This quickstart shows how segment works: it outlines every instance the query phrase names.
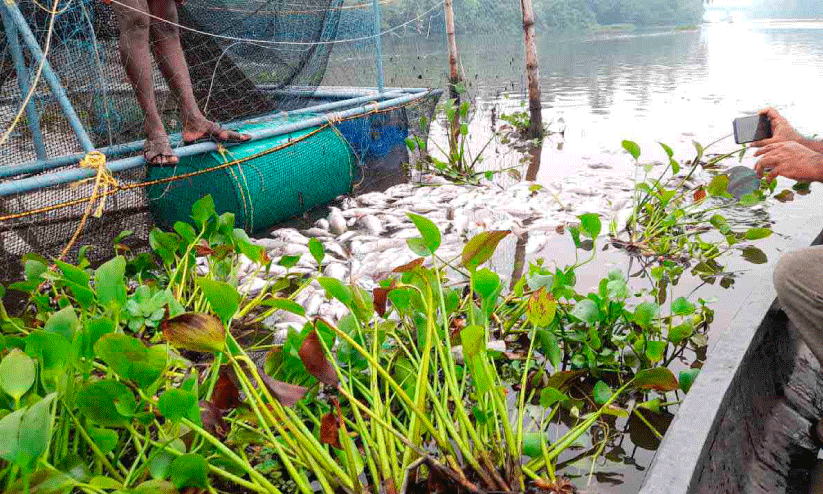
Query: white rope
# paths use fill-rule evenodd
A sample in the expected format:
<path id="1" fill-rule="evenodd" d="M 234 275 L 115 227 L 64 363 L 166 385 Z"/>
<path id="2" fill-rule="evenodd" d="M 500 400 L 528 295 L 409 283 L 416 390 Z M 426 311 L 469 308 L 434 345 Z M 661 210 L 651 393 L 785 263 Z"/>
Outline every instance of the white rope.
<path id="1" fill-rule="evenodd" d="M 416 22 L 442 6 L 445 0 L 441 0 L 430 9 L 415 18 L 405 22 L 387 30 L 374 35 L 352 38 L 328 41 L 304 42 L 282 41 L 272 41 L 235 37 L 224 35 L 210 33 L 169 21 L 160 17 L 123 3 L 118 0 L 111 0 L 112 3 L 148 16 L 153 19 L 170 24 L 179 28 L 202 35 L 223 39 L 229 41 L 246 43 L 260 45 L 294 45 L 303 46 L 326 45 L 370 40 L 375 38 L 395 31 L 409 24 Z"/>

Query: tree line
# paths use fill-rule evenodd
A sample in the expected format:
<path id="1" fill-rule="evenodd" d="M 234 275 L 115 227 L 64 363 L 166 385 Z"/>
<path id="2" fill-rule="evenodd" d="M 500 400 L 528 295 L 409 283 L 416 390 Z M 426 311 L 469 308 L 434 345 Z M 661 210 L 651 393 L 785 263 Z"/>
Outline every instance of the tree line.
<path id="1" fill-rule="evenodd" d="M 536 24 L 539 30 L 575 30 L 615 24 L 629 24 L 640 27 L 663 25 L 697 24 L 701 21 L 704 10 L 703 0 L 533 0 Z M 503 30 L 510 31 L 521 29 L 520 4 L 518 0 L 454 0 L 455 19 L 456 29 L 460 32 L 491 33 Z M 397 25 L 416 18 L 435 5 L 436 0 L 399 0 L 384 7 L 383 20 L 388 25 Z M 436 32 L 442 29 L 443 16 L 439 11 L 419 19 L 406 27 L 414 32 Z"/>

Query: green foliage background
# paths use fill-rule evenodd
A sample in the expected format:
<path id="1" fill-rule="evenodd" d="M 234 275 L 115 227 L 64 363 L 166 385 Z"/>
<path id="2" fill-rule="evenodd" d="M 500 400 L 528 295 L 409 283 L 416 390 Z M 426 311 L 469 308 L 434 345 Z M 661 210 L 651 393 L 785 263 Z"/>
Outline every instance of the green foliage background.
<path id="1" fill-rule="evenodd" d="M 704 10 L 703 0 L 532 0 L 538 29 L 549 30 L 575 30 L 592 28 L 600 25 L 629 24 L 640 27 L 662 25 L 697 24 L 702 18 Z M 520 2 L 516 0 L 454 0 L 456 30 L 460 32 L 487 33 L 505 31 L 517 31 L 521 30 Z M 384 7 L 383 22 L 389 26 L 401 24 L 420 15 L 434 6 L 436 0 L 399 0 Z M 443 30 L 443 14 L 436 11 L 431 17 L 409 25 L 406 33 Z"/>

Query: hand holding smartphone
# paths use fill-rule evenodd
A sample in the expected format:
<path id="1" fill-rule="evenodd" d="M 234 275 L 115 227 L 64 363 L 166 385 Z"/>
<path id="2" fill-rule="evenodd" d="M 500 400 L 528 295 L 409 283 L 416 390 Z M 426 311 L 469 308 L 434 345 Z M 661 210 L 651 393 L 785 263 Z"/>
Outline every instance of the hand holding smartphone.
<path id="1" fill-rule="evenodd" d="M 772 137 L 772 129 L 771 122 L 768 116 L 764 114 L 755 115 L 737 118 L 733 122 L 734 135 L 736 144 L 743 144 L 770 138 Z"/>

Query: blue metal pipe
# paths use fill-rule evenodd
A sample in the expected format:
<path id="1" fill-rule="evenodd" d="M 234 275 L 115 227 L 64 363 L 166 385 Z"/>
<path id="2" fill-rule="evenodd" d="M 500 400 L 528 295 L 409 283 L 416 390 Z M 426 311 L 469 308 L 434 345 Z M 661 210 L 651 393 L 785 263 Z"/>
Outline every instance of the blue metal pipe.
<path id="1" fill-rule="evenodd" d="M 0 166 L 0 179 L 25 174 L 38 173 L 63 166 L 79 163 L 86 155 L 82 153 L 58 157 L 44 162 L 40 160 L 16 165 Z M 403 96 L 401 92 L 391 92 L 393 93 L 375 94 L 358 98 L 319 105 L 288 112 L 279 112 L 275 114 L 257 119 L 250 120 L 243 123 L 269 120 L 290 115 L 328 111 L 378 100 Z M 109 159 L 113 157 L 140 151 L 144 145 L 144 141 L 134 141 L 129 143 L 105 147 L 99 150 Z M 170 134 L 171 146 L 177 146 L 180 142 L 180 133 Z"/>
<path id="2" fill-rule="evenodd" d="M 4 10 L 0 10 L 0 15 L 5 31 L 9 46 L 9 50 L 15 67 L 18 83 L 22 99 L 29 93 L 29 74 L 22 51 L 20 46 L 18 30 L 8 15 Z M 26 114 L 29 128 L 32 134 L 33 145 L 37 158 L 41 160 L 46 159 L 46 153 L 44 145 L 39 116 L 35 101 L 31 98 L 26 105 Z"/>
<path id="3" fill-rule="evenodd" d="M 375 54 L 377 74 L 377 82 L 379 90 L 382 93 L 385 89 L 384 73 L 382 61 L 381 23 L 381 16 L 380 7 L 377 0 L 372 0 L 374 23 L 374 32 Z"/>
<path id="4" fill-rule="evenodd" d="M 251 132 L 252 139 L 258 140 L 285 134 L 364 114 L 376 110 L 381 110 L 398 106 L 423 98 L 428 93 L 420 93 L 402 96 L 378 103 L 362 106 L 337 113 L 332 113 L 269 129 Z M 95 170 L 76 168 L 72 169 L 58 172 L 47 175 L 9 181 L 0 184 L 0 197 L 42 189 L 53 186 L 78 181 L 95 176 Z M 113 161 L 108 164 L 108 168 L 112 173 L 116 173 L 144 166 L 145 162 L 143 156 L 136 156 Z M 218 150 L 218 144 L 211 142 L 204 142 L 177 148 L 175 153 L 180 157 L 189 156 Z"/>
<path id="5" fill-rule="evenodd" d="M 3 6 L 20 32 L 24 41 L 33 55 L 37 64 L 42 64 L 43 68 L 42 73 L 56 99 L 62 111 L 79 141 L 84 151 L 89 152 L 94 150 L 94 146 L 69 100 L 63 87 L 51 67 L 50 63 L 46 60 L 42 51 L 27 22 L 15 2 L 3 1 Z"/>

